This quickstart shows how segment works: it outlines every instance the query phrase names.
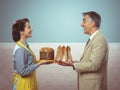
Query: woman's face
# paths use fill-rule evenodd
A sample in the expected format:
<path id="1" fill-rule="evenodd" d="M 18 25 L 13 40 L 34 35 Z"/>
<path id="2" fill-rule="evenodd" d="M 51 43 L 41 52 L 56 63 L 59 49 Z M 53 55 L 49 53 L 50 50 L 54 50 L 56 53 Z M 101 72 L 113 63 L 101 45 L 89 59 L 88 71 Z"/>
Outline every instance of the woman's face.
<path id="1" fill-rule="evenodd" d="M 28 22 L 27 21 L 25 25 L 24 32 L 23 30 L 21 34 L 26 38 L 28 38 L 32 36 L 32 28 L 30 27 L 30 23 Z"/>

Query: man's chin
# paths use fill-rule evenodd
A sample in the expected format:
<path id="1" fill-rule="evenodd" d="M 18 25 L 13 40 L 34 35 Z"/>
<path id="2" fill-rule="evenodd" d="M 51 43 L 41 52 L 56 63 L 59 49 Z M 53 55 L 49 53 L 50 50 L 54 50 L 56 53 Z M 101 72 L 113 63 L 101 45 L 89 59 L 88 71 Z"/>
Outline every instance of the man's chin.
<path id="1" fill-rule="evenodd" d="M 31 35 L 29 38 L 31 38 L 33 36 Z"/>

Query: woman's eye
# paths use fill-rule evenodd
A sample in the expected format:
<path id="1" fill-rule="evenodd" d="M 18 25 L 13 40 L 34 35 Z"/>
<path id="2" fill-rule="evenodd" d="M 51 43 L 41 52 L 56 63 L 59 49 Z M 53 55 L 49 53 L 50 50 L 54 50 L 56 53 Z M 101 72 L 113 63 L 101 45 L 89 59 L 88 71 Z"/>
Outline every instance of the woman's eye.
<path id="1" fill-rule="evenodd" d="M 28 28 L 30 29 L 32 27 L 29 26 Z"/>

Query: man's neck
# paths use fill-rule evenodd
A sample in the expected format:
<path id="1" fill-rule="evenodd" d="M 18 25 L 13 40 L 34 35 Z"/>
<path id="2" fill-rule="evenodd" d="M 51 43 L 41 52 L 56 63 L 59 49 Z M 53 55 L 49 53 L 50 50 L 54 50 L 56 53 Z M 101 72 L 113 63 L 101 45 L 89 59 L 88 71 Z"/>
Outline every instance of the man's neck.
<path id="1" fill-rule="evenodd" d="M 90 36 L 97 31 L 99 30 L 96 28 L 92 28 L 90 34 Z"/>

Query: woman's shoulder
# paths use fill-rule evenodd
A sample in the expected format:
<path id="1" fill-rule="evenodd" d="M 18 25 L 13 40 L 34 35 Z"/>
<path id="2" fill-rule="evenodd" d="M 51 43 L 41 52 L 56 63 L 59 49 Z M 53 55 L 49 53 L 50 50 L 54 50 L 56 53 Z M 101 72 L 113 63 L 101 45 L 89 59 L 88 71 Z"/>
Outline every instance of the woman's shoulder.
<path id="1" fill-rule="evenodd" d="M 22 50 L 24 49 L 20 46 L 16 44 L 13 51 L 13 55 L 14 55 L 16 51 L 20 49 L 21 50 Z"/>

